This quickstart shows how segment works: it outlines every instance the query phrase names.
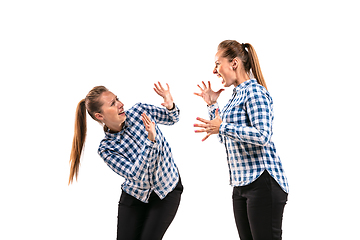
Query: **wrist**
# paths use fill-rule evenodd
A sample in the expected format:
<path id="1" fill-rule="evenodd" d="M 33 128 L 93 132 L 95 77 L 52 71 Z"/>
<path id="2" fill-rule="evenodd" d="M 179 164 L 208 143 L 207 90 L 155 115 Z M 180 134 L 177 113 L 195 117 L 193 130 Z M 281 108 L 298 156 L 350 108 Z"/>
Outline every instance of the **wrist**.
<path id="1" fill-rule="evenodd" d="M 207 105 L 210 106 L 214 105 L 216 102 L 216 101 L 212 102 L 207 102 Z"/>
<path id="2" fill-rule="evenodd" d="M 170 105 L 165 107 L 170 111 L 172 110 L 175 109 L 175 103 L 174 102 Z"/>
<path id="3" fill-rule="evenodd" d="M 155 139 L 155 135 L 152 134 L 148 134 L 148 139 L 153 142 L 157 141 Z"/>

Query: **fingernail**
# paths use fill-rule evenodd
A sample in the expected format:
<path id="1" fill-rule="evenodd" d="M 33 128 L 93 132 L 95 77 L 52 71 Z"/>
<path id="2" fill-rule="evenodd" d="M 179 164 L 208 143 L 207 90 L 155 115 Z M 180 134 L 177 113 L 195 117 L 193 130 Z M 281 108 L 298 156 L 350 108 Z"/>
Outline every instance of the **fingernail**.
<path id="1" fill-rule="evenodd" d="M 196 120 L 199 120 L 199 117 L 197 117 Z"/>

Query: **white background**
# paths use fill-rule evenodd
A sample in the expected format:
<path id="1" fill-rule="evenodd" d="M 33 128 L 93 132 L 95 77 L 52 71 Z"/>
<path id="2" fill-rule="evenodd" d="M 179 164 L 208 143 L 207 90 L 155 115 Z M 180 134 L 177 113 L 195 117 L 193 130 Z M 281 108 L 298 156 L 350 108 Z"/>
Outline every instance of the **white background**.
<path id="1" fill-rule="evenodd" d="M 207 117 L 206 103 L 194 94 L 200 81 L 211 81 L 215 90 L 221 88 L 220 81 L 212 73 L 217 45 L 223 40 L 228 39 L 251 43 L 256 49 L 267 85 L 274 100 L 275 117 L 273 138 L 283 163 L 290 185 L 290 193 L 283 220 L 283 239 L 354 239 L 358 237 L 359 193 L 359 129 L 359 15 L 356 1 L 238 1 L 80 1 L 76 0 L 48 1 L 19 1 L 13 0 L 0 3 L 1 158 L 0 167 L 0 239 L 116 239 L 117 206 L 123 179 L 108 168 L 97 154 L 97 146 L 103 135 L 102 128 L 89 117 L 87 140 L 82 160 L 78 182 L 68 187 L 69 157 L 73 133 L 76 104 L 95 86 L 103 85 L 116 93 L 127 109 L 137 102 L 145 102 L 161 106 L 162 100 L 152 89 L 154 82 L 169 83 L 175 101 L 181 110 L 181 121 L 172 127 L 161 127 L 172 148 L 185 188 L 177 216 L 165 235 L 164 240 L 189 239 L 238 239 L 232 211 L 232 203 L 225 149 L 214 136 L 202 143 L 203 134 L 194 134 L 195 117 Z M 231 96 L 232 88 L 228 88 L 220 97 L 219 102 L 222 107 Z"/>

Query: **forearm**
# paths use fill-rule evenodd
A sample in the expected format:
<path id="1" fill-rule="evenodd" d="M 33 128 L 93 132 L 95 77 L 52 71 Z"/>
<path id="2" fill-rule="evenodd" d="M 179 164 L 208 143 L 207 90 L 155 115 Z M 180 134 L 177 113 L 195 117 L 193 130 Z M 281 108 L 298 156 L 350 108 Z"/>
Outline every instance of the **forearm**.
<path id="1" fill-rule="evenodd" d="M 270 129 L 258 129 L 254 127 L 247 126 L 243 126 L 231 123 L 222 123 L 220 126 L 219 131 L 219 135 L 228 137 L 235 141 L 245 142 L 251 144 L 263 146 L 267 144 L 269 141 L 271 137 L 272 133 Z"/>
<path id="2" fill-rule="evenodd" d="M 215 117 L 216 108 L 217 109 L 219 109 L 219 106 L 217 102 L 216 101 L 213 105 L 209 105 L 207 106 L 210 120 L 214 119 Z"/>
<path id="3" fill-rule="evenodd" d="M 168 125 L 172 125 L 179 121 L 180 117 L 180 111 L 176 104 L 173 104 L 174 108 L 170 110 L 166 108 L 161 107 L 157 107 L 153 105 L 147 104 L 142 104 L 142 106 L 153 119 L 159 124 Z"/>
<path id="4" fill-rule="evenodd" d="M 158 151 L 158 144 L 147 139 L 146 139 L 142 148 L 139 155 L 134 159 L 128 158 L 131 156 L 125 156 L 116 151 L 103 149 L 104 150 L 99 150 L 99 154 L 103 159 L 106 164 L 116 173 L 121 176 L 127 179 L 133 179 L 141 181 L 147 176 L 149 167 L 156 159 Z"/>

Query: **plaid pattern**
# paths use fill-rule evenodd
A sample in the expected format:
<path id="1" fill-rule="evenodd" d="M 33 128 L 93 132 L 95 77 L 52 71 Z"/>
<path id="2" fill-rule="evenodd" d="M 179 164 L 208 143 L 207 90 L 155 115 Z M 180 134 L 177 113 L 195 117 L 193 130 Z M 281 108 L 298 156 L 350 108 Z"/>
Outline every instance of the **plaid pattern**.
<path id="1" fill-rule="evenodd" d="M 222 111 L 218 111 L 223 122 L 220 126 L 218 137 L 221 143 L 225 144 L 230 175 L 230 184 L 233 186 L 244 186 L 249 184 L 256 180 L 265 170 L 275 179 L 284 191 L 288 193 L 289 189 L 288 184 L 279 156 L 277 155 L 275 146 L 271 139 L 272 134 L 273 108 L 273 102 L 271 97 L 266 89 L 258 84 L 256 80 L 252 79 L 239 85 L 234 89 L 232 97 Z M 215 118 L 215 112 L 218 107 L 217 102 L 213 105 L 208 107 L 210 119 Z"/>
<path id="2" fill-rule="evenodd" d="M 176 187 L 179 177 L 177 167 L 174 162 L 170 147 L 157 124 L 172 125 L 179 121 L 180 110 L 176 107 L 170 111 L 165 108 L 161 108 L 146 104 L 138 103 L 126 112 L 126 118 L 124 127 L 121 132 L 115 133 L 106 132 L 104 138 L 99 145 L 98 152 L 108 166 L 116 173 L 125 178 L 125 182 L 122 185 L 122 190 L 143 202 L 147 203 L 150 195 L 153 191 L 162 199 Z M 150 141 L 147 137 L 148 135 L 141 119 L 141 115 L 144 111 L 156 125 L 156 142 Z"/>

